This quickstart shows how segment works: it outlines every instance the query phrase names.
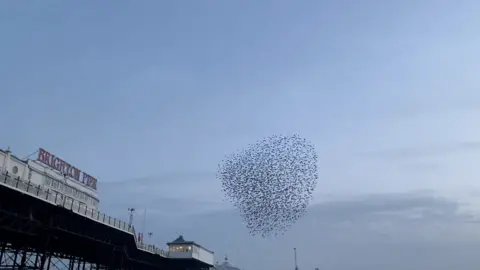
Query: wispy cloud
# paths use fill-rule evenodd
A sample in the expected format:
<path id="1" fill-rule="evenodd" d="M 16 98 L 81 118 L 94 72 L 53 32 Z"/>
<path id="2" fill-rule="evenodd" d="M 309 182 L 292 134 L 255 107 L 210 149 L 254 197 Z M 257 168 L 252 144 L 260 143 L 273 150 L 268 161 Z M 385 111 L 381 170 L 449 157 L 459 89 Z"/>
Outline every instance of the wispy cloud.
<path id="1" fill-rule="evenodd" d="M 416 158 L 435 157 L 448 155 L 461 152 L 473 151 L 478 152 L 480 151 L 480 141 L 466 141 L 464 142 L 457 142 L 441 144 L 433 145 L 418 145 L 410 147 L 394 149 L 384 149 L 386 150 L 367 152 L 363 154 L 367 157 L 398 160 L 402 160 Z"/>

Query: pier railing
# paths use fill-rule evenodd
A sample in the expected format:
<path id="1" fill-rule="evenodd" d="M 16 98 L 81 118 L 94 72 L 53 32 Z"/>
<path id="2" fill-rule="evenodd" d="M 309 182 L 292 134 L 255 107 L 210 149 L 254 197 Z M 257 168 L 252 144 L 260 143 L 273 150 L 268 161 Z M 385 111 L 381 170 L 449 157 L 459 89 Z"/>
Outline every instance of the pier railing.
<path id="1" fill-rule="evenodd" d="M 168 252 L 156 247 L 153 245 L 146 244 L 139 240 L 135 231 L 134 227 L 125 222 L 102 213 L 93 208 L 89 207 L 84 203 L 67 196 L 59 192 L 49 189 L 46 190 L 39 185 L 32 184 L 31 182 L 20 179 L 20 177 L 14 178 L 10 176 L 8 172 L 1 170 L 1 174 L 0 183 L 11 188 L 15 189 L 56 205 L 63 207 L 83 216 L 91 219 L 95 221 L 132 234 L 138 249 L 142 250 L 165 257 L 168 257 Z"/>

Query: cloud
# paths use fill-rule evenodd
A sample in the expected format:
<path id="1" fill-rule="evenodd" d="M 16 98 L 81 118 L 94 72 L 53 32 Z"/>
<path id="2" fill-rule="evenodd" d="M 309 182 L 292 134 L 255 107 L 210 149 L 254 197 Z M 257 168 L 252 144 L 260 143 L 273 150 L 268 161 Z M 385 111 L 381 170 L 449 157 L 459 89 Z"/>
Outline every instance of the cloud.
<path id="1" fill-rule="evenodd" d="M 405 162 L 401 164 L 401 168 L 417 173 L 429 173 L 441 171 L 443 167 L 440 163 L 433 162 L 429 161 L 419 160 L 414 160 L 406 162 Z"/>
<path id="2" fill-rule="evenodd" d="M 364 153 L 366 156 L 374 158 L 384 158 L 396 160 L 402 160 L 416 158 L 432 157 L 448 155 L 453 153 L 471 151 L 476 151 L 480 150 L 480 141 L 465 141 L 463 142 L 459 142 L 442 144 L 434 145 L 421 145 L 413 147 L 409 147 L 393 149 L 387 149 L 379 151 L 373 151 Z"/>
<path id="3" fill-rule="evenodd" d="M 185 210 L 189 207 L 196 207 L 197 202 L 193 201 L 187 205 L 178 202 L 188 202 L 188 198 L 181 198 L 176 201 L 168 199 L 163 200 L 153 192 L 145 193 L 142 200 L 149 201 L 148 197 L 155 197 L 156 204 L 148 205 L 148 231 L 153 231 L 155 244 L 162 244 L 181 234 L 215 251 L 219 260 L 227 253 L 231 262 L 243 269 L 260 269 L 264 270 L 283 269 L 293 268 L 292 247 L 298 248 L 300 269 L 312 269 L 316 267 L 327 269 L 373 269 L 387 268 L 395 270 L 410 269 L 477 269 L 480 260 L 473 250 L 480 248 L 480 231 L 471 214 L 462 213 L 460 203 L 437 195 L 431 191 L 418 191 L 418 192 L 387 194 L 374 194 L 321 203 L 310 207 L 307 215 L 297 222 L 285 235 L 265 239 L 249 236 L 237 212 L 233 210 L 224 210 L 194 213 Z M 124 199 L 120 197 L 109 197 L 105 200 L 108 205 L 106 210 L 115 212 Z M 170 210 L 166 211 L 166 204 Z"/>

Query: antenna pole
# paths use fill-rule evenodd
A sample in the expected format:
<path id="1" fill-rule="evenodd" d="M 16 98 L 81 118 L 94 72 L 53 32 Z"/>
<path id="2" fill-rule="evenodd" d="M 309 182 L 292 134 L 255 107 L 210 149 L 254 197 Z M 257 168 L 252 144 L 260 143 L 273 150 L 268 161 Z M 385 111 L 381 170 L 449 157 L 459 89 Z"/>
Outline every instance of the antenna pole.
<path id="1" fill-rule="evenodd" d="M 297 251 L 295 247 L 294 250 L 294 256 L 295 270 L 298 270 L 297 259 Z"/>
<path id="2" fill-rule="evenodd" d="M 28 159 L 32 156 L 38 153 L 39 151 L 40 150 L 36 150 L 36 151 L 30 154 L 24 158 L 23 157 L 24 160 Z"/>
<path id="3" fill-rule="evenodd" d="M 144 217 L 143 221 L 142 236 L 142 241 L 143 243 L 143 239 L 144 233 L 146 229 L 146 214 L 147 212 L 145 207 L 144 209 Z"/>

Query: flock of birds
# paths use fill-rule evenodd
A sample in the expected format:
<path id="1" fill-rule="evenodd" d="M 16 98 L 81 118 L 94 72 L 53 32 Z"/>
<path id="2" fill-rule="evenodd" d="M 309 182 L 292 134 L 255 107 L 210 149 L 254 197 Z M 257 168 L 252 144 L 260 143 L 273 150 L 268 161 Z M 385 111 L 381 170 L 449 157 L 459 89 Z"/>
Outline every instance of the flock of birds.
<path id="1" fill-rule="evenodd" d="M 318 158 L 313 145 L 306 140 L 297 135 L 287 136 L 279 136 L 275 135 L 257 142 L 225 158 L 219 166 L 218 177 L 221 181 L 223 191 L 226 196 L 239 211 L 251 235 L 259 235 L 263 237 L 281 234 L 288 230 L 297 220 L 305 214 L 318 180 L 317 163 Z"/>

